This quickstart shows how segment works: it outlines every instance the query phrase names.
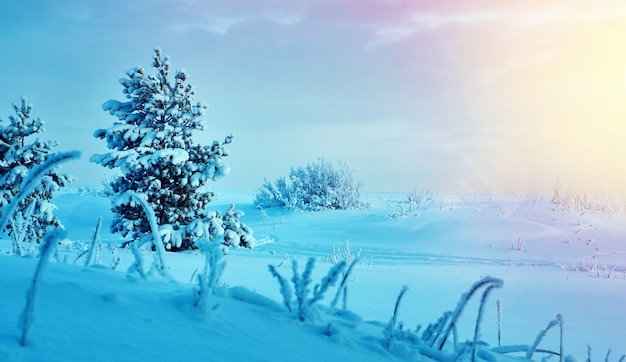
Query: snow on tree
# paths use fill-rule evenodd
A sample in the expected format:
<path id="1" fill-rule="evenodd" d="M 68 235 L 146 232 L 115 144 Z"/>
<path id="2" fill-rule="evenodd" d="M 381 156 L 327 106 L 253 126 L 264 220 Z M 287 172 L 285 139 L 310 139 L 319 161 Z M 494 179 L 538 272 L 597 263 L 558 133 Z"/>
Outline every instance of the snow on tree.
<path id="1" fill-rule="evenodd" d="M 20 191 L 23 181 L 29 176 L 29 172 L 56 155 L 54 148 L 58 146 L 58 141 L 45 141 L 38 137 L 31 143 L 27 143 L 27 138 L 43 132 L 45 122 L 40 118 L 31 117 L 32 105 L 28 104 L 27 98 L 22 97 L 20 106 L 13 104 L 15 115 L 9 116 L 9 122 L 5 126 L 0 119 L 0 208 L 11 202 Z M 67 185 L 73 180 L 74 177 L 60 172 L 59 167 L 54 167 L 43 175 L 31 192 L 24 199 L 20 201 L 6 228 L 7 233 L 14 239 L 14 244 L 19 254 L 19 245 L 22 241 L 33 242 L 40 242 L 48 227 L 60 229 L 64 228 L 61 222 L 53 213 L 56 208 L 51 201 L 54 192 Z"/>
<path id="2" fill-rule="evenodd" d="M 140 66 L 126 71 L 127 78 L 120 79 L 126 101 L 109 100 L 101 106 L 120 121 L 106 129 L 98 129 L 94 134 L 95 138 L 104 139 L 112 152 L 92 155 L 90 161 L 109 168 L 120 168 L 122 175 L 109 183 L 114 194 L 121 195 L 130 190 L 143 195 L 154 212 L 167 250 L 196 249 L 196 241 L 204 237 L 214 240 L 219 237 L 224 245 L 254 247 L 256 242 L 250 229 L 238 221 L 243 212 L 230 210 L 223 216 L 218 212 L 206 209 L 215 195 L 207 187 L 208 182 L 217 180 L 227 175 L 231 169 L 222 160 L 229 155 L 226 146 L 232 142 L 232 135 L 227 136 L 223 142 L 214 141 L 210 146 L 193 143 L 192 136 L 194 132 L 205 130 L 205 121 L 201 118 L 206 109 L 205 105 L 194 100 L 194 89 L 187 81 L 188 77 L 185 70 L 177 69 L 171 81 L 169 59 L 156 47 L 152 65 L 156 70 L 156 75 L 148 74 Z M 112 209 L 115 216 L 111 230 L 141 243 L 151 234 L 149 223 L 140 205 L 128 197 L 121 196 L 112 202 Z"/>

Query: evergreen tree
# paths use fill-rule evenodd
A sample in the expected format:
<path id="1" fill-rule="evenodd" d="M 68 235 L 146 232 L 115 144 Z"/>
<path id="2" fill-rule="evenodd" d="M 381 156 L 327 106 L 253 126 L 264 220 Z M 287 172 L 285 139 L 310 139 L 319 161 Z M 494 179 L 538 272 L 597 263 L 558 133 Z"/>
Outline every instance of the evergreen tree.
<path id="1" fill-rule="evenodd" d="M 0 119 L 0 207 L 10 203 L 15 195 L 19 193 L 22 182 L 28 175 L 29 171 L 42 163 L 55 154 L 54 149 L 59 143 L 55 141 L 44 141 L 40 138 L 36 138 L 32 143 L 27 143 L 27 138 L 43 132 L 45 122 L 40 118 L 31 117 L 32 106 L 28 102 L 26 98 L 22 96 L 20 105 L 13 104 L 15 115 L 9 116 L 9 123 L 5 126 Z M 40 184 L 21 202 L 6 229 L 9 235 L 15 239 L 20 235 L 20 241 L 41 241 L 48 227 L 63 229 L 63 225 L 53 213 L 56 208 L 51 201 L 54 192 L 67 185 L 72 181 L 73 177 L 63 173 L 58 168 L 54 168 L 41 179 Z"/>
<path id="2" fill-rule="evenodd" d="M 101 107 L 119 120 L 112 127 L 96 130 L 94 137 L 106 140 L 110 153 L 92 155 L 90 161 L 109 168 L 119 168 L 123 175 L 110 182 L 113 193 L 121 196 L 129 189 L 143 196 L 153 209 L 167 249 L 172 250 L 196 248 L 195 241 L 203 237 L 211 239 L 221 237 L 224 245 L 254 247 L 255 241 L 249 228 L 238 228 L 238 240 L 233 240 L 230 231 L 225 239 L 221 213 L 206 210 L 214 195 L 207 187 L 208 182 L 217 180 L 228 174 L 230 169 L 222 160 L 229 155 L 225 146 L 232 142 L 232 136 L 227 136 L 223 142 L 214 141 L 212 145 L 196 145 L 192 139 L 193 132 L 205 130 L 205 123 L 201 118 L 207 107 L 194 100 L 194 89 L 187 81 L 186 70 L 177 70 L 171 82 L 169 59 L 156 47 L 152 65 L 156 70 L 156 75 L 148 75 L 140 66 L 126 71 L 127 78 L 120 79 L 126 101 L 109 100 Z M 129 197 L 119 197 L 113 201 L 112 209 L 115 216 L 111 230 L 140 243 L 151 233 L 148 221 L 140 206 Z"/>

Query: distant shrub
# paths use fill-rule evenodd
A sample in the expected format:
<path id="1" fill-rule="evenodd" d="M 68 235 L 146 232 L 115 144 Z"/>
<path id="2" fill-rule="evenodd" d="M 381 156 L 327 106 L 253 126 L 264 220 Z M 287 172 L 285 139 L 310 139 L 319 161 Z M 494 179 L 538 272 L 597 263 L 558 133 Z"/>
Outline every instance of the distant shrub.
<path id="1" fill-rule="evenodd" d="M 561 184 L 558 179 L 553 185 L 553 195 L 551 201 L 556 206 L 555 210 L 560 207 L 570 211 L 583 214 L 587 211 L 616 215 L 626 213 L 626 200 L 619 198 L 616 194 L 612 195 L 608 193 L 595 197 L 589 197 L 585 194 L 581 194 L 574 192 L 571 185 L 569 189 L 563 189 Z"/>
<path id="2" fill-rule="evenodd" d="M 257 206 L 262 208 L 281 207 L 311 211 L 346 209 L 355 209 L 365 207 L 366 203 L 362 201 L 360 193 L 361 183 L 356 179 L 354 170 L 346 163 L 340 162 L 336 168 L 330 161 L 320 157 L 316 162 L 308 164 L 304 167 L 291 168 L 288 182 L 283 176 L 272 183 L 265 180 L 263 186 L 258 189 L 254 202 Z"/>

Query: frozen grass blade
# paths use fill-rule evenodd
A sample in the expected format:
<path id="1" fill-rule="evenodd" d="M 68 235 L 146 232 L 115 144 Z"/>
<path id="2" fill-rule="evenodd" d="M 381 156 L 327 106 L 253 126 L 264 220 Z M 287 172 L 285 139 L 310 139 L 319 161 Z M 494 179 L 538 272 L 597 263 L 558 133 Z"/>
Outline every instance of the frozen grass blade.
<path id="1" fill-rule="evenodd" d="M 27 293 L 26 304 L 20 318 L 18 326 L 22 331 L 20 341 L 20 346 L 25 346 L 27 341 L 28 332 L 33 322 L 34 306 L 35 295 L 44 269 L 58 242 L 64 239 L 65 235 L 63 231 L 54 229 L 50 231 L 45 235 L 43 243 L 40 248 L 40 258 L 35 271 L 31 285 Z"/>
<path id="2" fill-rule="evenodd" d="M 408 290 L 408 286 L 403 286 L 400 293 L 397 298 L 395 305 L 394 310 L 392 317 L 388 323 L 383 333 L 385 337 L 385 343 L 384 345 L 386 350 L 390 350 L 389 349 L 393 343 L 395 338 L 394 334 L 394 330 L 397 323 L 397 317 L 400 303 L 404 295 Z"/>
<path id="3" fill-rule="evenodd" d="M 293 293 L 291 287 L 286 279 L 280 275 L 276 269 L 273 265 L 269 265 L 268 268 L 273 277 L 276 277 L 279 283 L 280 287 L 280 292 L 283 298 L 283 302 L 289 312 L 292 312 L 291 301 L 293 297 Z"/>
<path id="4" fill-rule="evenodd" d="M 549 330 L 553 327 L 559 324 L 559 321 L 556 319 L 550 321 L 545 329 L 541 331 L 540 332 L 537 336 L 532 346 L 528 349 L 526 354 L 526 358 L 530 360 L 532 357 L 542 339 L 543 339 Z"/>
<path id="5" fill-rule="evenodd" d="M 497 316 L 498 336 L 497 335 L 498 342 L 498 347 L 502 346 L 501 345 L 501 313 L 502 315 L 501 303 L 499 299 L 497 302 Z"/>
<path id="6" fill-rule="evenodd" d="M 165 248 L 160 234 L 158 225 L 154 211 L 147 202 L 140 195 L 133 191 L 127 191 L 127 193 L 141 205 L 149 221 L 153 238 L 153 245 L 154 245 L 158 262 L 155 261 L 155 266 L 158 272 L 164 277 L 169 278 L 168 269 L 165 262 Z"/>
<path id="7" fill-rule="evenodd" d="M 347 289 L 347 280 L 353 269 L 356 264 L 361 260 L 360 257 L 356 257 L 349 266 L 344 274 L 341 282 L 335 295 L 335 296 L 330 305 L 330 309 L 335 308 L 336 304 L 337 303 L 342 292 L 344 297 L 343 304 L 343 308 L 346 309 Z"/>
<path id="8" fill-rule="evenodd" d="M 563 362 L 564 358 L 563 336 L 563 328 L 564 322 L 563 318 L 561 314 L 557 314 L 557 320 L 559 323 L 560 334 L 559 339 L 560 343 L 559 348 L 559 362 Z"/>
<path id="9" fill-rule="evenodd" d="M 475 327 L 474 340 L 474 345 L 481 339 L 480 328 L 484 314 L 484 311 L 488 297 L 492 290 L 497 288 L 501 288 L 504 284 L 501 282 L 499 283 L 493 283 L 487 287 L 482 296 L 480 304 Z"/>
<path id="10" fill-rule="evenodd" d="M 499 289 L 503 284 L 503 280 L 487 276 L 474 284 L 470 289 L 470 290 L 462 295 L 460 300 L 451 316 L 450 321 L 446 329 L 440 339 L 438 346 L 437 346 L 439 350 L 442 350 L 446 342 L 449 335 L 455 326 L 464 308 L 467 304 L 471 297 L 482 287 L 488 285 L 492 285 Z"/>
<path id="11" fill-rule="evenodd" d="M 94 230 L 92 239 L 90 243 L 87 256 L 85 262 L 85 266 L 89 266 L 92 263 L 94 251 L 100 238 L 100 231 L 102 223 L 102 217 L 99 217 L 96 227 Z"/>
<path id="12" fill-rule="evenodd" d="M 298 307 L 299 315 L 299 319 L 303 322 L 306 318 L 307 311 L 306 310 L 307 305 L 306 302 L 306 297 L 309 292 L 309 286 L 311 282 L 311 277 L 315 262 L 315 258 L 309 258 L 307 261 L 304 272 L 299 276 L 298 269 L 298 264 L 296 259 L 292 260 L 292 270 L 293 274 L 292 281 L 294 285 L 296 299 Z"/>

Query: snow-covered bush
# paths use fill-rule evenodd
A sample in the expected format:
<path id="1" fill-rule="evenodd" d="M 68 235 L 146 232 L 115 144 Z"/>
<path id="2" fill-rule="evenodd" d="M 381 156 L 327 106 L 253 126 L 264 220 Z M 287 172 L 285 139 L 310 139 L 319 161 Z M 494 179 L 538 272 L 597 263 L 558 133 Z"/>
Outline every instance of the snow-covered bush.
<path id="1" fill-rule="evenodd" d="M 130 190 L 142 195 L 153 210 L 167 249 L 172 250 L 196 248 L 195 242 L 204 236 L 214 241 L 221 236 L 223 244 L 252 247 L 255 243 L 251 230 L 237 220 L 244 214 L 239 211 L 227 211 L 226 227 L 220 213 L 206 210 L 214 195 L 207 187 L 208 182 L 217 180 L 228 174 L 230 169 L 222 160 L 229 155 L 226 147 L 232 140 L 232 136 L 227 136 L 223 142 L 214 141 L 210 146 L 193 143 L 192 134 L 205 129 L 205 123 L 201 118 L 207 106 L 194 101 L 194 88 L 187 83 L 187 73 L 183 70 L 176 70 L 173 82 L 170 78 L 170 67 L 168 58 L 157 48 L 151 65 L 157 70 L 157 75 L 148 75 L 141 66 L 126 71 L 127 78 L 120 79 L 127 102 L 109 100 L 101 107 L 119 120 L 112 127 L 96 130 L 94 137 L 105 140 L 111 152 L 91 156 L 90 161 L 109 168 L 119 168 L 123 174 L 110 183 L 112 194 L 121 195 Z M 151 234 L 150 224 L 140 205 L 127 196 L 112 200 L 112 209 L 115 216 L 111 229 L 135 241 L 146 242 Z"/>
<path id="2" fill-rule="evenodd" d="M 21 97 L 21 105 L 12 104 L 16 115 L 9 116 L 9 121 L 7 125 L 0 124 L 0 207 L 9 204 L 21 190 L 23 181 L 30 177 L 33 169 L 41 165 L 55 155 L 54 149 L 59 143 L 55 141 L 44 141 L 40 137 L 28 144 L 27 137 L 44 132 L 44 121 L 40 118 L 32 118 L 31 113 L 32 107 L 25 97 Z M 63 225 L 53 213 L 56 208 L 51 201 L 54 192 L 67 185 L 73 180 L 72 176 L 60 172 L 59 167 L 54 166 L 37 179 L 33 188 L 16 206 L 15 211 L 5 229 L 14 241 L 14 253 L 21 254 L 20 246 L 21 242 L 40 242 L 48 227 L 63 229 Z"/>
<path id="3" fill-rule="evenodd" d="M 289 182 L 283 177 L 279 178 L 273 183 L 265 180 L 263 186 L 257 190 L 254 203 L 262 208 L 281 207 L 311 211 L 345 209 L 353 209 L 365 207 L 366 203 L 362 201 L 360 193 L 361 183 L 356 179 L 354 170 L 346 163 L 339 163 L 337 168 L 329 161 L 323 158 L 318 158 L 318 160 L 303 167 L 291 168 L 289 176 Z"/>

